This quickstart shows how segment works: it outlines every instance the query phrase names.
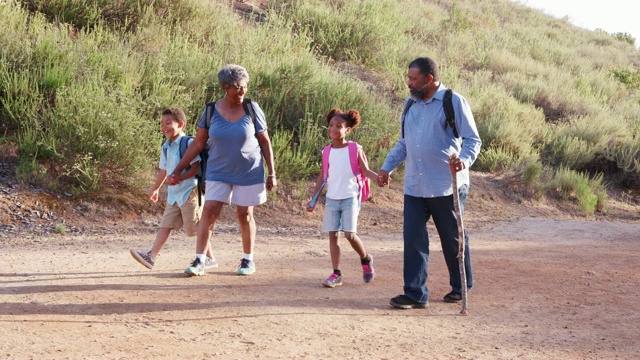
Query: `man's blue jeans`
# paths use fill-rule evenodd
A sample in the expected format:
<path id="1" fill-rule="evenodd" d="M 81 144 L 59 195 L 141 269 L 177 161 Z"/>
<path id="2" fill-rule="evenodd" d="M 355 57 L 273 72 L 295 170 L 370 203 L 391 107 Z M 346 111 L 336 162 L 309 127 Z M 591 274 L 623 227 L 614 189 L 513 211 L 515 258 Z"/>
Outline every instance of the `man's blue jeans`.
<path id="1" fill-rule="evenodd" d="M 404 195 L 404 289 L 405 295 L 415 301 L 424 303 L 428 301 L 429 292 L 427 286 L 429 254 L 429 239 L 427 231 L 427 222 L 432 216 L 439 235 L 444 256 L 449 273 L 449 282 L 453 291 L 460 294 L 462 289 L 460 278 L 458 260 L 458 230 L 453 199 L 453 195 L 433 198 L 423 198 Z M 465 229 L 465 266 L 468 288 L 473 287 L 473 279 L 469 247 L 469 239 Z M 468 195 L 469 185 L 462 185 L 459 189 L 461 211 L 464 212 L 464 206 Z"/>

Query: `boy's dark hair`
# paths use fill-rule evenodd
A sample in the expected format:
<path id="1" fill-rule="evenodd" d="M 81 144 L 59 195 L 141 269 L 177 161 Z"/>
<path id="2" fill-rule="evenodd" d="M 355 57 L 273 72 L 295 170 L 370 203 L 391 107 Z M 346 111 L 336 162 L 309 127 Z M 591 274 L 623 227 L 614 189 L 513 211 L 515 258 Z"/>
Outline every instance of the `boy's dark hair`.
<path id="1" fill-rule="evenodd" d="M 428 57 L 420 57 L 410 62 L 408 68 L 412 68 L 415 67 L 419 69 L 421 73 L 425 76 L 432 75 L 434 81 L 439 81 L 439 73 L 437 65 L 434 60 Z"/>
<path id="2" fill-rule="evenodd" d="M 328 125 L 331 119 L 336 116 L 341 118 L 345 120 L 347 127 L 354 128 L 361 122 L 361 117 L 358 111 L 353 109 L 349 110 L 348 113 L 344 113 L 341 109 L 335 108 L 330 110 L 326 117 L 326 121 Z"/>
<path id="3" fill-rule="evenodd" d="M 175 121 L 179 122 L 181 121 L 185 124 L 185 128 L 186 126 L 187 121 L 186 116 L 183 110 L 179 108 L 166 108 L 162 113 L 163 117 L 165 115 L 169 115 L 173 117 Z"/>

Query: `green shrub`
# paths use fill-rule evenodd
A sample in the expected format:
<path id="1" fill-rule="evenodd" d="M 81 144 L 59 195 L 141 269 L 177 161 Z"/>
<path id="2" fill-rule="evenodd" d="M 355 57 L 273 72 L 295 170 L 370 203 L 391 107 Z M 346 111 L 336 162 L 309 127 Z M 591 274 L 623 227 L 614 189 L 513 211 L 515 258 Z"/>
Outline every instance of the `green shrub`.
<path id="1" fill-rule="evenodd" d="M 523 168 L 521 172 L 521 177 L 524 183 L 525 190 L 530 194 L 536 199 L 540 200 L 542 197 L 544 192 L 544 188 L 542 180 L 543 165 L 538 158 L 531 158 L 526 161 Z"/>
<path id="2" fill-rule="evenodd" d="M 56 188 L 72 185 L 78 192 L 98 188 L 108 179 L 117 178 L 131 184 L 155 167 L 162 138 L 158 125 L 161 109 L 172 106 L 183 107 L 188 116 L 188 132 L 193 133 L 205 103 L 222 95 L 214 75 L 228 62 L 246 66 L 252 78 L 247 96 L 257 101 L 265 112 L 277 155 L 278 174 L 292 180 L 305 179 L 318 171 L 321 148 L 329 142 L 323 117 L 332 107 L 360 110 L 364 121 L 349 137 L 362 144 L 375 171 L 397 139 L 402 99 L 406 97 L 406 65 L 417 56 L 432 56 L 439 64 L 443 83 L 464 95 L 470 102 L 484 147 L 474 168 L 498 172 L 522 167 L 526 181 L 555 166 L 602 172 L 628 186 L 639 185 L 640 98 L 636 50 L 605 33 L 576 29 L 566 20 L 552 18 L 514 2 L 400 1 L 283 0 L 269 2 L 269 8 L 254 16 L 237 16 L 230 2 L 127 0 L 7 0 L 0 5 L 0 125 L 0 130 L 18 139 L 24 159 L 19 172 L 24 179 L 58 184 Z M 402 179 L 402 165 L 393 178 Z M 540 159 L 538 164 L 527 162 L 533 157 Z"/>
<path id="3" fill-rule="evenodd" d="M 499 146 L 497 147 L 491 147 L 484 149 L 480 153 L 477 159 L 473 165 L 473 169 L 492 172 L 503 171 L 511 168 L 518 164 L 521 159 L 512 151 Z"/>
<path id="4" fill-rule="evenodd" d="M 595 211 L 597 206 L 598 198 L 591 190 L 588 186 L 580 185 L 577 190 L 577 194 L 576 196 L 580 207 L 583 212 L 588 215 L 592 215 Z"/>
<path id="5" fill-rule="evenodd" d="M 576 191 L 582 179 L 580 175 L 574 171 L 565 167 L 557 168 L 549 185 L 552 190 L 564 200 L 567 200 L 573 197 L 575 197 Z"/>
<path id="6" fill-rule="evenodd" d="M 585 141 L 572 135 L 568 135 L 558 134 L 557 137 L 554 137 L 546 142 L 546 148 L 543 154 L 545 160 L 554 166 L 564 166 L 573 169 L 581 169 L 587 164 L 593 160 L 595 156 L 596 149 Z"/>
<path id="7" fill-rule="evenodd" d="M 20 182 L 32 184 L 36 185 L 42 182 L 46 179 L 47 172 L 47 168 L 40 164 L 34 159 L 23 158 L 20 159 L 20 160 L 18 165 L 16 169 L 16 179 Z"/>
<path id="8" fill-rule="evenodd" d="M 581 209 L 585 214 L 589 215 L 593 214 L 596 210 L 606 213 L 606 205 L 607 198 L 606 191 L 606 187 L 603 183 L 603 179 L 602 174 L 598 175 L 592 179 L 583 173 L 576 172 L 568 168 L 560 167 L 556 171 L 549 185 L 561 198 L 567 200 L 572 199 L 576 199 Z"/>
<path id="9" fill-rule="evenodd" d="M 97 190 L 100 188 L 100 183 L 103 165 L 99 161 L 95 159 L 91 153 L 88 153 L 83 155 L 77 156 L 71 166 L 66 166 L 63 175 L 74 179 L 76 187 L 83 192 L 89 192 Z"/>
<path id="10" fill-rule="evenodd" d="M 612 37 L 620 41 L 630 44 L 630 45 L 635 47 L 636 38 L 631 35 L 630 33 L 622 32 L 618 32 L 610 34 Z"/>
<path id="11" fill-rule="evenodd" d="M 274 156 L 277 160 L 275 163 L 276 167 L 276 173 L 281 180 L 292 180 L 301 177 L 306 178 L 319 172 L 318 161 L 308 153 L 303 152 L 296 146 L 291 147 L 292 137 L 292 133 L 284 131 L 273 134 L 271 138 Z M 291 171 L 295 169 L 295 174 Z"/>
<path id="12" fill-rule="evenodd" d="M 617 168 L 624 174 L 625 181 L 628 186 L 633 187 L 640 186 L 640 139 L 636 138 L 608 146 L 604 154 L 605 159 L 615 164 Z"/>
<path id="13" fill-rule="evenodd" d="M 640 88 L 640 72 L 638 69 L 626 68 L 620 69 L 611 69 L 611 72 L 616 79 L 627 87 L 631 89 L 636 89 Z"/>
<path id="14" fill-rule="evenodd" d="M 391 61 L 403 51 L 407 45 L 403 33 L 409 29 L 402 8 L 398 2 L 389 0 L 332 1 L 327 2 L 315 0 L 301 1 L 294 0 L 274 2 L 273 8 L 279 16 L 294 24 L 294 30 L 302 36 L 309 40 L 311 48 L 319 57 L 326 57 L 338 62 L 346 61 L 356 63 L 360 63 L 378 68 L 395 62 Z"/>
<path id="15" fill-rule="evenodd" d="M 65 225 L 61 224 L 59 224 L 55 226 L 55 232 L 59 234 L 62 234 L 66 232 L 66 228 Z"/>
<path id="16" fill-rule="evenodd" d="M 595 195 L 597 199 L 595 210 L 596 211 L 607 215 L 608 209 L 608 199 L 607 186 L 604 182 L 604 173 L 600 173 L 591 179 L 589 183 L 590 187 Z"/>
<path id="17" fill-rule="evenodd" d="M 483 143 L 483 148 L 481 152 L 489 151 L 494 152 L 490 156 L 480 160 L 484 161 L 493 158 L 492 162 L 497 161 L 495 152 L 506 152 L 511 160 L 502 163 L 500 169 L 505 169 L 519 162 L 534 152 L 535 143 L 540 141 L 545 124 L 543 115 L 530 104 L 523 104 L 507 94 L 501 89 L 485 85 L 480 82 L 474 83 L 469 94 L 470 102 L 479 133 Z M 487 170 L 495 167 L 494 165 L 484 164 L 477 168 Z"/>

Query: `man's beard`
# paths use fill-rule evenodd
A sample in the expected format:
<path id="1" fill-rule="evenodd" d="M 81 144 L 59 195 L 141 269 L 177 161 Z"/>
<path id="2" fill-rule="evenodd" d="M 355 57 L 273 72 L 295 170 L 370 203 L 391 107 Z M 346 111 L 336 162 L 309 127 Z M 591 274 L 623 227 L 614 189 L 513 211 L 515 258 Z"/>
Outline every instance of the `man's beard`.
<path id="1" fill-rule="evenodd" d="M 423 87 L 418 89 L 419 88 L 410 88 L 411 97 L 416 98 L 414 99 L 419 99 L 423 98 L 426 93 L 426 86 Z"/>

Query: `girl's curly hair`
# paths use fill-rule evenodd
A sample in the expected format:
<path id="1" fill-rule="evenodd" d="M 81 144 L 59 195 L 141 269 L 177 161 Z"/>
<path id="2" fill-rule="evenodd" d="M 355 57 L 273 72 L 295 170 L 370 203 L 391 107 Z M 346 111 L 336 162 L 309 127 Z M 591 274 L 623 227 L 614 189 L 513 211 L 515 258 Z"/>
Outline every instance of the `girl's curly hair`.
<path id="1" fill-rule="evenodd" d="M 354 128 L 361 122 L 361 118 L 360 114 L 358 110 L 352 109 L 345 113 L 340 109 L 338 108 L 334 108 L 329 111 L 326 117 L 327 124 L 329 124 L 331 119 L 335 117 L 339 117 L 345 120 L 347 127 Z"/>

